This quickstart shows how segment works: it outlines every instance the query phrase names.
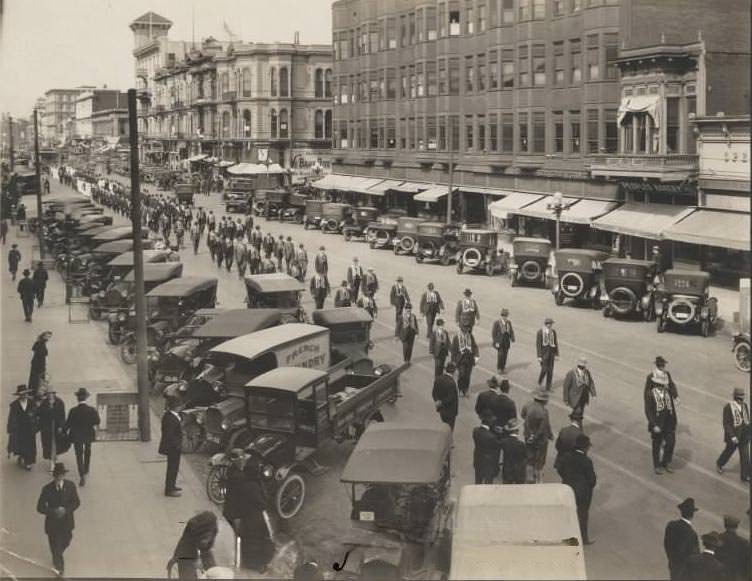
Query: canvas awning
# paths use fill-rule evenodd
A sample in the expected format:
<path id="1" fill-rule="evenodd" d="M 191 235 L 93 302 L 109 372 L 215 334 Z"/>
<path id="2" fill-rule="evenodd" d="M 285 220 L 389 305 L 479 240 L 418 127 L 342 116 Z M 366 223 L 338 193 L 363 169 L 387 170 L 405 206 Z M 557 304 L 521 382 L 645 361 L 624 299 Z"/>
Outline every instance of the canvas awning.
<path id="1" fill-rule="evenodd" d="M 376 195 L 383 195 L 376 192 L 369 191 L 369 188 L 377 185 L 385 180 L 382 178 L 377 178 L 355 177 L 351 182 L 348 190 L 356 193 Z"/>
<path id="2" fill-rule="evenodd" d="M 368 194 L 373 195 L 383 196 L 388 190 L 403 191 L 399 186 L 404 182 L 397 180 L 384 180 L 379 183 L 368 188 Z"/>
<path id="3" fill-rule="evenodd" d="M 738 250 L 749 251 L 750 247 L 750 214 L 742 213 L 701 209 L 697 209 L 680 221 L 676 222 L 667 228 L 663 233 L 665 239 L 680 242 Z"/>
<path id="4" fill-rule="evenodd" d="M 353 176 L 349 176 L 337 174 L 328 174 L 321 179 L 312 183 L 312 186 L 318 189 L 325 190 L 347 190 L 349 184 Z"/>
<path id="5" fill-rule="evenodd" d="M 190 162 L 197 162 L 205 159 L 209 156 L 206 154 L 199 154 L 188 158 L 189 163 Z"/>
<path id="6" fill-rule="evenodd" d="M 496 196 L 504 196 L 507 192 L 490 188 L 476 187 L 471 186 L 471 187 L 460 186 L 459 189 L 462 192 Z"/>
<path id="7" fill-rule="evenodd" d="M 618 202 L 586 199 L 579 199 L 576 203 L 563 212 L 561 216 L 561 221 L 569 223 L 580 224 L 590 224 L 593 220 L 602 216 L 615 209 L 619 204 Z"/>
<path id="8" fill-rule="evenodd" d="M 543 198 L 516 210 L 510 210 L 509 213 L 530 217 L 546 219 L 554 219 L 555 217 L 552 209 L 548 209 L 548 204 L 552 202 L 553 196 L 545 196 Z M 568 212 L 570 207 L 577 203 L 578 199 L 574 198 L 565 197 L 561 199 L 565 209 L 562 213 L 561 218 L 564 221 L 564 215 Z"/>
<path id="9" fill-rule="evenodd" d="M 415 195 L 413 199 L 419 202 L 436 202 L 447 195 L 448 189 L 448 185 L 433 185 L 428 187 L 426 190 Z M 454 187 L 452 191 L 454 193 L 458 192 L 458 188 Z"/>
<path id="10" fill-rule="evenodd" d="M 420 192 L 429 188 L 431 185 L 423 183 L 403 182 L 397 187 L 393 189 L 400 192 L 416 194 Z"/>
<path id="11" fill-rule="evenodd" d="M 227 169 L 228 173 L 235 175 L 247 175 L 274 174 L 285 173 L 287 170 L 278 164 L 271 164 L 268 166 L 264 164 L 240 163 L 239 164 L 233 165 Z"/>
<path id="12" fill-rule="evenodd" d="M 693 209 L 686 206 L 677 205 L 642 203 L 628 203 L 591 222 L 592 227 L 599 230 L 608 231 L 629 236 L 635 236 L 655 240 L 663 239 L 663 232 L 675 223 L 687 216 Z"/>
<path id="13" fill-rule="evenodd" d="M 506 220 L 509 213 L 516 213 L 515 211 L 525 207 L 544 198 L 542 194 L 535 194 L 520 192 L 509 192 L 507 196 L 501 200 L 496 201 L 490 204 L 488 209 L 492 216 L 499 219 Z"/>
<path id="14" fill-rule="evenodd" d="M 620 125 L 625 117 L 628 113 L 648 113 L 651 117 L 655 127 L 660 127 L 660 99 L 659 95 L 640 95 L 636 96 L 624 97 L 618 109 L 617 123 Z"/>

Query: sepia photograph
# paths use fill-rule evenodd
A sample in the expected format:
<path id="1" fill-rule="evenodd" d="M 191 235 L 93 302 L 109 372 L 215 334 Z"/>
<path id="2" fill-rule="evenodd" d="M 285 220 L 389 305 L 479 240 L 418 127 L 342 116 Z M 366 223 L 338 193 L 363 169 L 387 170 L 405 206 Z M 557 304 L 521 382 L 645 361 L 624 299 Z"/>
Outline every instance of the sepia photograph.
<path id="1" fill-rule="evenodd" d="M 745 581 L 752 579 L 751 358 L 750 98 L 752 11 L 749 0 L 0 0 L 0 409 L 7 429 L 0 431 L 0 579 L 253 579 L 310 581 L 620 580 Z"/>

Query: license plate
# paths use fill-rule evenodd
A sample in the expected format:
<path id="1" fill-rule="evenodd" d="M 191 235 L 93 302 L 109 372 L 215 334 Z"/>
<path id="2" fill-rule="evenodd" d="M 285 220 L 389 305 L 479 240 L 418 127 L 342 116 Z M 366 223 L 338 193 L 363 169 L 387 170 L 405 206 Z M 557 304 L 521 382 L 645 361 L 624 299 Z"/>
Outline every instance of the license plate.
<path id="1" fill-rule="evenodd" d="M 220 443 L 220 437 L 213 434 L 207 434 L 206 439 L 208 440 L 207 441 L 215 443 Z"/>
<path id="2" fill-rule="evenodd" d="M 674 314 L 677 319 L 686 319 L 688 318 L 688 314 L 683 312 L 679 312 Z"/>
<path id="3" fill-rule="evenodd" d="M 569 285 L 565 288 L 570 291 L 577 291 L 579 287 L 574 285 Z"/>
<path id="4" fill-rule="evenodd" d="M 359 520 L 371 522 L 375 520 L 375 517 L 374 512 L 370 511 L 360 511 L 360 513 Z"/>

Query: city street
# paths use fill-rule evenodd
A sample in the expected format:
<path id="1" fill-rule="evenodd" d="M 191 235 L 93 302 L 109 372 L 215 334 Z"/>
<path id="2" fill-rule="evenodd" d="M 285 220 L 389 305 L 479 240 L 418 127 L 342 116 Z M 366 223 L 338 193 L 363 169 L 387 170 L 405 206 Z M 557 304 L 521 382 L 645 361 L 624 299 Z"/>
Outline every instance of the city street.
<path id="1" fill-rule="evenodd" d="M 402 345 L 393 338 L 394 315 L 388 304 L 388 289 L 398 275 L 403 275 L 414 304 L 433 280 L 447 305 L 447 327 L 454 331 L 454 307 L 464 288 L 471 288 L 480 306 L 481 320 L 475 331 L 482 357 L 473 374 L 471 397 L 462 401 L 454 437 L 452 494 L 455 498 L 461 486 L 473 482 L 471 430 L 479 423 L 473 410 L 476 396 L 495 369 L 495 352 L 490 344 L 490 328 L 501 307 L 508 308 L 517 333 L 507 369 L 518 411 L 536 387 L 535 333 L 546 316 L 554 317 L 562 346 L 549 406 L 554 432 L 567 424 L 568 409 L 561 400 L 561 380 L 580 354 L 587 356 L 599 395 L 586 412 L 585 430 L 594 442 L 591 453 L 598 477 L 590 519 L 591 535 L 598 541 L 585 549 L 590 578 L 659 578 L 668 576 L 662 542 L 665 523 L 679 515 L 675 505 L 687 496 L 694 497 L 700 509 L 695 520 L 697 531 L 720 530 L 724 513 L 743 517 L 749 504 L 749 487 L 739 479 L 737 458 L 731 460 L 724 475 L 716 474 L 714 461 L 722 448 L 721 410 L 734 387 L 746 387 L 749 377 L 735 370 L 726 332 L 704 339 L 700 335 L 657 334 L 653 323 L 605 319 L 599 311 L 569 306 L 556 307 L 548 290 L 511 286 L 505 276 L 457 275 L 454 268 L 430 264 L 417 265 L 412 257 L 395 256 L 391 251 L 369 249 L 367 245 L 293 225 L 260 220 L 263 229 L 304 243 L 311 261 L 320 244 L 325 246 L 329 260 L 331 285 L 336 288 L 353 256 L 358 256 L 364 267 L 373 266 L 380 279 L 379 314 L 372 331 L 375 363 L 399 363 Z M 134 388 L 135 368 L 121 364 L 116 349 L 106 344 L 106 326 L 92 321 L 87 325 L 69 324 L 61 294 L 53 294 L 32 325 L 23 324 L 21 309 L 3 263 L 3 406 L 7 410 L 12 386 L 26 380 L 29 347 L 37 334 L 48 327 L 55 332 L 50 359 L 51 377 L 70 405 L 70 393 L 82 383 L 96 393 L 96 385 L 114 383 L 122 389 Z M 347 489 L 337 481 L 352 444 L 344 444 L 323 450 L 318 460 L 332 469 L 319 477 L 308 476 L 306 505 L 290 527 L 308 555 L 328 564 L 342 557 L 343 542 L 358 533 L 350 526 Z M 665 357 L 680 392 L 679 426 L 673 474 L 654 475 L 650 458 L 650 441 L 643 409 L 643 386 L 656 354 Z M 33 504 L 45 478 L 39 464 L 32 475 L 20 474 L 7 463 L 2 474 L 4 527 L 11 537 L 23 535 L 27 547 L 37 538 L 35 558 L 47 564 L 47 549 Z M 388 422 L 439 422 L 431 398 L 433 364 L 424 338 L 420 338 L 412 365 L 401 378 L 402 397 L 384 413 Z M 158 438 L 158 424 L 154 418 L 152 444 L 101 443 L 95 449 L 96 462 L 110 450 L 126 445 L 140 460 L 141 473 L 124 476 L 133 506 L 158 493 L 163 469 L 158 456 L 146 453 Z M 236 273 L 212 265 L 203 242 L 198 257 L 188 247 L 181 252 L 186 274 L 218 275 L 220 308 L 242 308 L 245 288 Z M 83 541 L 97 505 L 104 513 L 108 492 L 96 476 L 82 494 L 93 499 L 83 504 L 71 555 L 71 573 L 77 576 L 105 571 L 92 562 L 80 563 L 86 551 Z M 129 558 L 139 549 L 149 552 L 138 572 L 159 575 L 174 540 L 160 539 L 160 553 L 137 539 L 149 539 L 148 523 L 133 519 L 110 528 L 129 544 Z M 201 488 L 177 501 L 159 503 L 173 517 L 172 506 L 191 512 L 211 507 Z M 202 486 L 208 456 L 199 452 L 182 465 L 183 477 Z M 195 204 L 223 214 L 220 194 L 195 197 Z M 545 476 L 546 482 L 558 482 L 550 447 Z M 72 192 L 52 179 L 53 194 Z M 305 307 L 310 313 L 314 304 L 306 295 Z M 748 521 L 742 520 L 743 534 L 747 533 Z M 175 541 L 180 531 L 173 525 Z M 66 461 L 75 463 L 71 452 Z"/>

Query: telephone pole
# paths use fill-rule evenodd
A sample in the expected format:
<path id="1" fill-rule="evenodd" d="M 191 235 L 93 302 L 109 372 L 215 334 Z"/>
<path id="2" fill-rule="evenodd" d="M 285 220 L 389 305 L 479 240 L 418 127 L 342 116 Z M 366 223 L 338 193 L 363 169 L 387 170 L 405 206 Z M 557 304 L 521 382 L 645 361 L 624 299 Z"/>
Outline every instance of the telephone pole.
<path id="1" fill-rule="evenodd" d="M 45 247 L 43 229 L 42 194 L 41 169 L 39 150 L 38 115 L 38 111 L 35 107 L 34 112 L 34 138 L 35 164 L 37 191 L 36 195 L 37 207 L 37 232 L 40 256 L 40 260 L 45 259 Z"/>
<path id="2" fill-rule="evenodd" d="M 10 153 L 9 158 L 10 172 L 12 173 L 14 170 L 15 162 L 14 147 L 13 124 L 13 120 L 11 116 L 8 116 L 9 137 L 9 141 Z"/>
<path id="3" fill-rule="evenodd" d="M 137 110 L 136 89 L 128 89 L 128 100 L 130 149 L 131 213 L 133 244 L 135 285 L 136 355 L 137 373 L 137 383 L 139 399 L 138 413 L 141 441 L 151 441 L 148 368 L 146 326 L 146 304 L 144 287 L 143 251 L 141 221 L 141 198 L 139 172 Z"/>

